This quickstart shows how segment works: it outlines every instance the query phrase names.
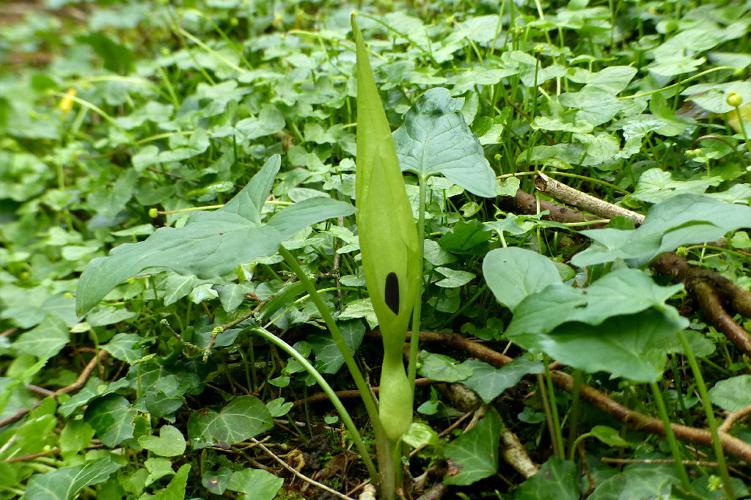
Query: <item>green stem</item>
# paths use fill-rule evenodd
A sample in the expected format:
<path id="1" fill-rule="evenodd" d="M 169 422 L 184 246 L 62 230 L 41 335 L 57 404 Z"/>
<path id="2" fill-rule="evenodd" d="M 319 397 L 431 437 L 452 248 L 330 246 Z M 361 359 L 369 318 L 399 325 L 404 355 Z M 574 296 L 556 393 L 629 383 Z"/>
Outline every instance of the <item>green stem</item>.
<path id="1" fill-rule="evenodd" d="M 571 411 L 570 417 L 568 425 L 569 431 L 568 442 L 570 446 L 570 450 L 569 455 L 573 457 L 576 447 L 578 427 L 581 405 L 581 388 L 583 381 L 583 376 L 582 371 L 577 369 L 573 373 L 573 381 Z"/>
<path id="2" fill-rule="evenodd" d="M 364 462 L 372 481 L 378 482 L 378 475 L 375 466 L 370 457 L 369 452 L 362 439 L 352 419 L 333 389 L 307 359 L 287 343 L 267 330 L 261 327 L 254 327 L 253 331 L 269 342 L 275 345 L 284 351 L 293 358 L 313 377 L 334 406 L 348 431 Z"/>
<path id="3" fill-rule="evenodd" d="M 310 296 L 330 331 L 333 341 L 341 353 L 364 403 L 369 417 L 374 426 L 380 426 L 380 421 L 378 417 L 378 411 L 375 401 L 365 380 L 355 361 L 351 352 L 327 305 L 326 305 L 311 279 L 306 274 L 294 256 L 284 247 L 280 246 L 279 251 L 286 261 L 291 270 L 296 274 Z"/>
<path id="4" fill-rule="evenodd" d="M 291 270 L 296 274 L 313 301 L 330 331 L 335 344 L 341 353 L 359 392 L 374 430 L 376 441 L 376 450 L 379 467 L 380 476 L 372 477 L 373 482 L 377 484 L 380 490 L 382 499 L 389 500 L 395 497 L 396 481 L 397 477 L 395 473 L 391 450 L 391 445 L 382 427 L 377 406 L 369 387 L 357 365 L 351 352 L 329 309 L 318 292 L 313 281 L 309 278 L 293 255 L 281 245 L 279 251 L 286 261 Z"/>
<path id="5" fill-rule="evenodd" d="M 691 346 L 687 341 L 682 331 L 678 331 L 678 335 L 684 351 L 695 379 L 710 430 L 714 452 L 715 452 L 717 464 L 726 495 L 731 499 L 735 498 L 726 463 L 723 449 L 718 430 L 718 426 L 716 421 L 707 389 Z"/>
<path id="6" fill-rule="evenodd" d="M 553 386 L 551 373 L 547 363 L 545 365 L 545 380 L 547 388 L 547 394 L 550 401 L 550 406 L 555 440 L 557 440 L 558 456 L 561 460 L 565 460 L 565 448 L 560 421 L 554 387 Z"/>
<path id="7" fill-rule="evenodd" d="M 537 375 L 537 380 L 540 391 L 541 400 L 543 407 L 554 453 L 555 457 L 561 457 L 561 444 L 558 440 L 558 434 L 555 432 L 551 408 L 547 393 L 545 378 L 542 373 Z"/>
<path id="8" fill-rule="evenodd" d="M 418 274 L 419 280 L 416 293 L 416 298 L 412 318 L 412 329 L 410 339 L 410 347 L 408 367 L 408 382 L 414 394 L 417 361 L 421 316 L 421 311 L 423 288 L 424 249 L 425 223 L 426 188 L 425 184 L 426 180 L 423 176 L 419 176 L 418 215 L 417 229 L 418 233 Z"/>
<path id="9" fill-rule="evenodd" d="M 675 464 L 677 470 L 684 487 L 688 491 L 690 488 L 690 481 L 683 463 L 683 458 L 676 438 L 673 432 L 663 397 L 656 382 L 649 382 L 657 408 L 665 430 L 665 435 L 669 445 Z"/>

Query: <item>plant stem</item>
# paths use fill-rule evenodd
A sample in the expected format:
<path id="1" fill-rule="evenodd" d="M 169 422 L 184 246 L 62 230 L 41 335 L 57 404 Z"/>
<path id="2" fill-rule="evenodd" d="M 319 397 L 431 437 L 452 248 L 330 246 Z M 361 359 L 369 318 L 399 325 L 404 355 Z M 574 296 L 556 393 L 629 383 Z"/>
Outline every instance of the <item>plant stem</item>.
<path id="1" fill-rule="evenodd" d="M 711 435 L 713 448 L 716 456 L 717 465 L 723 483 L 723 487 L 728 498 L 733 499 L 735 498 L 726 463 L 723 449 L 718 430 L 718 426 L 716 421 L 707 389 L 691 346 L 687 341 L 682 331 L 678 331 L 678 335 L 684 351 L 695 379 L 707 420 Z"/>
<path id="2" fill-rule="evenodd" d="M 557 440 L 558 456 L 561 460 L 565 460 L 565 448 L 560 421 L 554 387 L 553 386 L 551 372 L 546 362 L 545 367 L 545 380 L 547 388 L 547 393 L 550 403 L 550 407 L 555 440 Z"/>
<path id="3" fill-rule="evenodd" d="M 558 435 L 555 431 L 550 404 L 547 393 L 545 378 L 543 374 L 537 374 L 537 380 L 540 391 L 541 402 L 542 402 L 547 424 L 554 453 L 556 457 L 561 457 L 561 444 L 558 440 Z"/>
<path id="4" fill-rule="evenodd" d="M 297 276 L 310 296 L 330 331 L 335 344 L 341 353 L 359 392 L 374 430 L 376 441 L 376 451 L 380 475 L 371 476 L 373 482 L 379 486 L 381 497 L 387 500 L 394 499 L 397 475 L 394 468 L 390 443 L 382 427 L 376 402 L 343 337 L 329 309 L 318 292 L 313 281 L 309 278 L 293 255 L 287 249 L 280 245 L 279 252 L 285 259 L 289 267 Z"/>
<path id="5" fill-rule="evenodd" d="M 656 382 L 649 382 L 657 408 L 665 430 L 665 436 L 668 442 L 673 458 L 684 488 L 690 490 L 690 481 L 683 462 L 683 458 L 676 438 L 673 432 L 664 401 L 659 388 Z"/>
<path id="6" fill-rule="evenodd" d="M 372 481 L 378 482 L 378 475 L 375 466 L 370 457 L 368 450 L 363 441 L 352 419 L 333 389 L 307 359 L 303 356 L 290 345 L 264 328 L 257 326 L 251 330 L 278 347 L 292 357 L 313 377 L 334 406 L 348 431 L 364 462 Z"/>
<path id="7" fill-rule="evenodd" d="M 307 291 L 329 329 L 335 344 L 342 355 L 345 363 L 350 372 L 359 391 L 369 417 L 374 426 L 380 425 L 376 403 L 364 378 L 356 363 L 350 350 L 328 307 L 319 293 L 314 284 L 304 271 L 294 256 L 284 247 L 280 246 L 279 251 Z"/>
<path id="8" fill-rule="evenodd" d="M 419 176 L 418 215 L 417 229 L 418 233 L 418 273 L 419 281 L 416 293 L 417 295 L 413 309 L 408 368 L 408 376 L 409 384 L 414 394 L 419 339 L 421 316 L 421 311 L 424 273 L 423 269 L 424 265 L 424 242 L 425 228 L 426 180 L 423 176 Z"/>
<path id="9" fill-rule="evenodd" d="M 583 381 L 583 375 L 581 370 L 577 369 L 573 373 L 574 384 L 572 390 L 572 395 L 571 412 L 568 427 L 569 432 L 568 441 L 570 448 L 569 456 L 573 457 L 576 447 L 578 427 L 581 405 L 581 388 Z"/>

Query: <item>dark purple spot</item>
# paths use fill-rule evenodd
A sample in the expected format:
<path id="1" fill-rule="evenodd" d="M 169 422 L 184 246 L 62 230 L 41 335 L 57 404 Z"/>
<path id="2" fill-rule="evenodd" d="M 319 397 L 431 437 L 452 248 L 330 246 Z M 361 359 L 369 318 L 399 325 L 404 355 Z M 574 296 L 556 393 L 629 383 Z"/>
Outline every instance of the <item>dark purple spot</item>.
<path id="1" fill-rule="evenodd" d="M 385 301 L 387 305 L 395 314 L 399 314 L 399 286 L 397 274 L 392 272 L 387 275 L 385 287 Z"/>

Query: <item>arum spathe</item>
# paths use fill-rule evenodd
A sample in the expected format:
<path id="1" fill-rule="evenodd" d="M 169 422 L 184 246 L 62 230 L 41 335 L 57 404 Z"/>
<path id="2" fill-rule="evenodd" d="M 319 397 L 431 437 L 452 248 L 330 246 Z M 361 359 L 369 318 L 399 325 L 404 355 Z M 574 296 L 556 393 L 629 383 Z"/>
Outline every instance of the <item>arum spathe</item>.
<path id="1" fill-rule="evenodd" d="M 402 353 L 405 337 L 418 289 L 419 269 L 418 236 L 388 123 L 374 79 L 362 36 L 353 14 L 352 22 L 357 54 L 357 132 L 356 217 L 364 272 L 368 290 L 382 333 L 384 349 L 384 359 L 381 376 L 379 416 L 385 432 L 392 441 L 398 440 L 411 424 L 413 394 L 404 369 Z"/>

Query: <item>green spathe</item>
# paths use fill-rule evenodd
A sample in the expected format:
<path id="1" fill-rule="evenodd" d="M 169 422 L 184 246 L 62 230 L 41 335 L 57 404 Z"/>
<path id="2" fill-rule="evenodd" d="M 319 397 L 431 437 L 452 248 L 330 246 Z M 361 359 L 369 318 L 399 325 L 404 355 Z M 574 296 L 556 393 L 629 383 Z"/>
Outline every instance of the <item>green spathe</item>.
<path id="1" fill-rule="evenodd" d="M 357 51 L 357 132 L 356 215 L 364 272 L 368 290 L 382 332 L 384 347 L 384 361 L 382 370 L 379 413 L 386 435 L 393 441 L 398 440 L 411 424 L 412 408 L 412 392 L 402 363 L 402 350 L 408 325 L 418 289 L 418 237 L 389 126 L 375 82 L 362 36 L 353 15 L 352 25 Z"/>

